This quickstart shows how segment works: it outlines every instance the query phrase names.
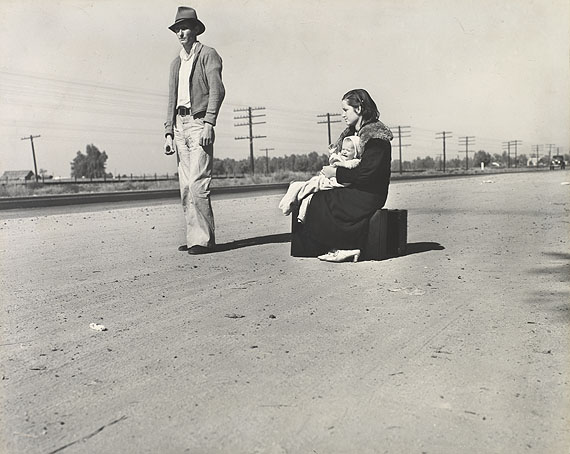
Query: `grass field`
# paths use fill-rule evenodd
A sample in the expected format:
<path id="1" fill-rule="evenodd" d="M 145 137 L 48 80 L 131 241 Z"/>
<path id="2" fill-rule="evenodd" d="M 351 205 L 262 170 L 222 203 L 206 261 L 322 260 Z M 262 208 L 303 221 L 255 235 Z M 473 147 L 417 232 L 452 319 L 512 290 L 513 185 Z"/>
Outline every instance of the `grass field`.
<path id="1" fill-rule="evenodd" d="M 172 189 L 178 188 L 178 181 L 174 179 L 149 179 L 145 180 L 137 179 L 122 181 L 113 180 L 101 181 L 57 182 L 53 181 L 39 182 L 0 182 L 0 197 L 6 198 L 66 194 L 149 190 Z M 309 179 L 314 173 L 306 172 L 283 171 L 267 175 L 246 175 L 237 177 L 217 178 L 212 179 L 212 187 L 236 186 L 258 184 L 284 183 Z M 401 175 L 396 171 L 392 171 L 392 179 L 413 178 L 419 175 L 435 177 L 441 176 L 476 174 L 493 174 L 509 172 L 535 172 L 539 170 L 548 170 L 548 168 L 516 168 L 506 169 L 471 169 L 467 171 L 463 169 L 451 169 L 444 174 L 440 171 L 408 172 Z"/>
<path id="2" fill-rule="evenodd" d="M 143 181 L 136 179 L 132 181 L 120 181 L 112 180 L 102 181 L 56 182 L 52 181 L 40 182 L 0 182 L 0 197 L 20 197 L 48 195 L 108 192 L 172 189 L 178 188 L 178 179 L 148 179 Z M 215 178 L 211 181 L 213 187 L 277 183 L 309 179 L 313 174 L 306 172 L 281 172 L 269 175 L 261 175 L 221 178 Z"/>

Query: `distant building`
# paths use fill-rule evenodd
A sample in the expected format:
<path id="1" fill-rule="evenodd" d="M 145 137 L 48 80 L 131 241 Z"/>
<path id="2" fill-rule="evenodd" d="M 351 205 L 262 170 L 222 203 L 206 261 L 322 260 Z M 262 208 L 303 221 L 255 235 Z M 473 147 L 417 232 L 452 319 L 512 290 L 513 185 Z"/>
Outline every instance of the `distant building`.
<path id="1" fill-rule="evenodd" d="M 30 170 L 10 170 L 4 172 L 0 179 L 4 181 L 26 181 L 35 178 L 34 172 Z"/>

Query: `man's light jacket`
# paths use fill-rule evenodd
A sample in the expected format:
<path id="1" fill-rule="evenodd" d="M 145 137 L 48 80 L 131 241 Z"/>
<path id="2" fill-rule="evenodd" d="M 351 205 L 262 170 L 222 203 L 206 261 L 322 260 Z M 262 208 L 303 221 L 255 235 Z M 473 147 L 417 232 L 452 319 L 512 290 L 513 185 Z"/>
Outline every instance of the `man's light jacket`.
<path id="1" fill-rule="evenodd" d="M 191 112 L 193 116 L 203 115 L 204 121 L 215 126 L 218 114 L 225 95 L 225 90 L 222 81 L 222 60 L 216 50 L 197 42 L 196 52 L 190 76 L 190 90 Z M 171 63 L 169 82 L 169 97 L 167 113 L 165 124 L 165 135 L 173 135 L 173 128 L 175 124 L 178 92 L 178 78 L 181 61 L 178 55 Z"/>

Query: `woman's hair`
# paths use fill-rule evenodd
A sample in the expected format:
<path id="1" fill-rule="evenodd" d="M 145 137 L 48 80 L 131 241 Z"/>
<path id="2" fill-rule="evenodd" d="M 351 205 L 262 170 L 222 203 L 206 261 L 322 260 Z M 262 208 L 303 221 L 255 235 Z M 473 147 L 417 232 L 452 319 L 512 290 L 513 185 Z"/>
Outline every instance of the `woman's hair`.
<path id="1" fill-rule="evenodd" d="M 362 116 L 364 121 L 378 120 L 380 115 L 376 104 L 367 91 L 363 89 L 353 89 L 348 92 L 342 97 L 342 101 L 346 101 L 352 108 L 360 107 Z"/>

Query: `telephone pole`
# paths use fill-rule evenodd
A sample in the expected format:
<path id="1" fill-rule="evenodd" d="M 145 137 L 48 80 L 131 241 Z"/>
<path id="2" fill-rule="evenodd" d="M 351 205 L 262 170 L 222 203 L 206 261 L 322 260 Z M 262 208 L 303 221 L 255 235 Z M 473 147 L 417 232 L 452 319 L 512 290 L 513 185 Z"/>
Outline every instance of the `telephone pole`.
<path id="1" fill-rule="evenodd" d="M 241 109 L 234 109 L 234 112 L 247 112 L 247 115 L 235 116 L 233 120 L 247 119 L 247 122 L 237 123 L 233 125 L 238 126 L 249 126 L 249 135 L 245 136 L 235 137 L 235 140 L 248 139 L 250 146 L 250 161 L 251 171 L 254 175 L 254 164 L 253 141 L 254 138 L 264 138 L 267 136 L 253 136 L 253 124 L 263 124 L 267 122 L 254 122 L 252 118 L 262 117 L 266 114 L 253 115 L 252 112 L 258 110 L 264 110 L 266 107 L 249 107 Z"/>
<path id="2" fill-rule="evenodd" d="M 459 145 L 463 145 L 465 146 L 466 160 L 466 170 L 468 170 L 468 161 L 469 145 L 474 145 L 475 143 L 475 136 L 462 136 L 464 137 L 459 137 Z"/>
<path id="3" fill-rule="evenodd" d="M 509 142 L 504 142 L 502 143 L 503 147 L 503 153 L 506 149 L 507 153 L 507 168 L 510 168 L 510 153 L 511 141 L 507 141 Z"/>
<path id="4" fill-rule="evenodd" d="M 442 139 L 443 141 L 443 159 L 442 164 L 443 162 L 443 173 L 445 173 L 446 169 L 446 138 L 450 138 L 452 133 L 453 132 L 443 131 L 442 132 L 436 133 L 436 139 Z"/>
<path id="5" fill-rule="evenodd" d="M 272 151 L 275 149 L 273 148 L 263 148 L 265 149 L 260 149 L 260 151 L 265 151 L 266 159 L 266 176 L 269 172 L 269 164 L 268 151 Z"/>
<path id="6" fill-rule="evenodd" d="M 512 144 L 510 145 L 514 145 L 515 149 L 515 167 L 518 167 L 518 163 L 517 152 L 518 146 L 522 144 L 522 141 L 520 140 L 513 140 L 509 142 Z"/>
<path id="7" fill-rule="evenodd" d="M 544 145 L 549 147 L 549 162 L 548 160 L 549 167 L 552 161 L 551 155 L 552 153 L 552 148 L 556 145 L 554 144 L 548 144 Z"/>
<path id="8" fill-rule="evenodd" d="M 402 160 L 402 147 L 407 147 L 412 145 L 410 144 L 402 144 L 402 138 L 407 138 L 411 137 L 411 126 L 398 126 L 389 128 L 395 133 L 397 132 L 398 139 L 399 155 L 399 173 L 401 174 L 403 173 Z"/>
<path id="9" fill-rule="evenodd" d="M 37 135 L 35 136 L 31 135 L 28 137 L 21 138 L 21 140 L 30 140 L 31 144 L 34 165 L 35 179 L 37 183 L 38 181 L 38 176 L 36 158 L 35 152 L 33 139 L 41 137 L 41 135 Z"/>
<path id="10" fill-rule="evenodd" d="M 535 152 L 536 158 L 536 167 L 538 170 L 539 164 L 539 151 L 540 145 L 534 145 L 533 148 Z"/>
<path id="11" fill-rule="evenodd" d="M 519 166 L 518 165 L 517 150 L 518 145 L 522 145 L 522 141 L 518 140 L 512 140 L 507 142 L 503 142 L 503 151 L 507 150 L 508 156 L 508 167 L 510 167 L 510 154 L 511 146 L 514 146 L 515 152 L 515 158 L 514 156 L 515 163 L 515 167 Z M 507 147 L 505 150 L 505 146 Z"/>
<path id="12" fill-rule="evenodd" d="M 328 144 L 330 145 L 332 141 L 331 136 L 331 123 L 338 123 L 342 121 L 340 120 L 331 120 L 331 117 L 336 117 L 341 115 L 337 113 L 336 114 L 326 113 L 327 114 L 317 115 L 318 118 L 322 118 L 326 117 L 326 121 L 320 121 L 316 122 L 319 124 L 323 124 L 326 123 L 328 127 Z"/>

